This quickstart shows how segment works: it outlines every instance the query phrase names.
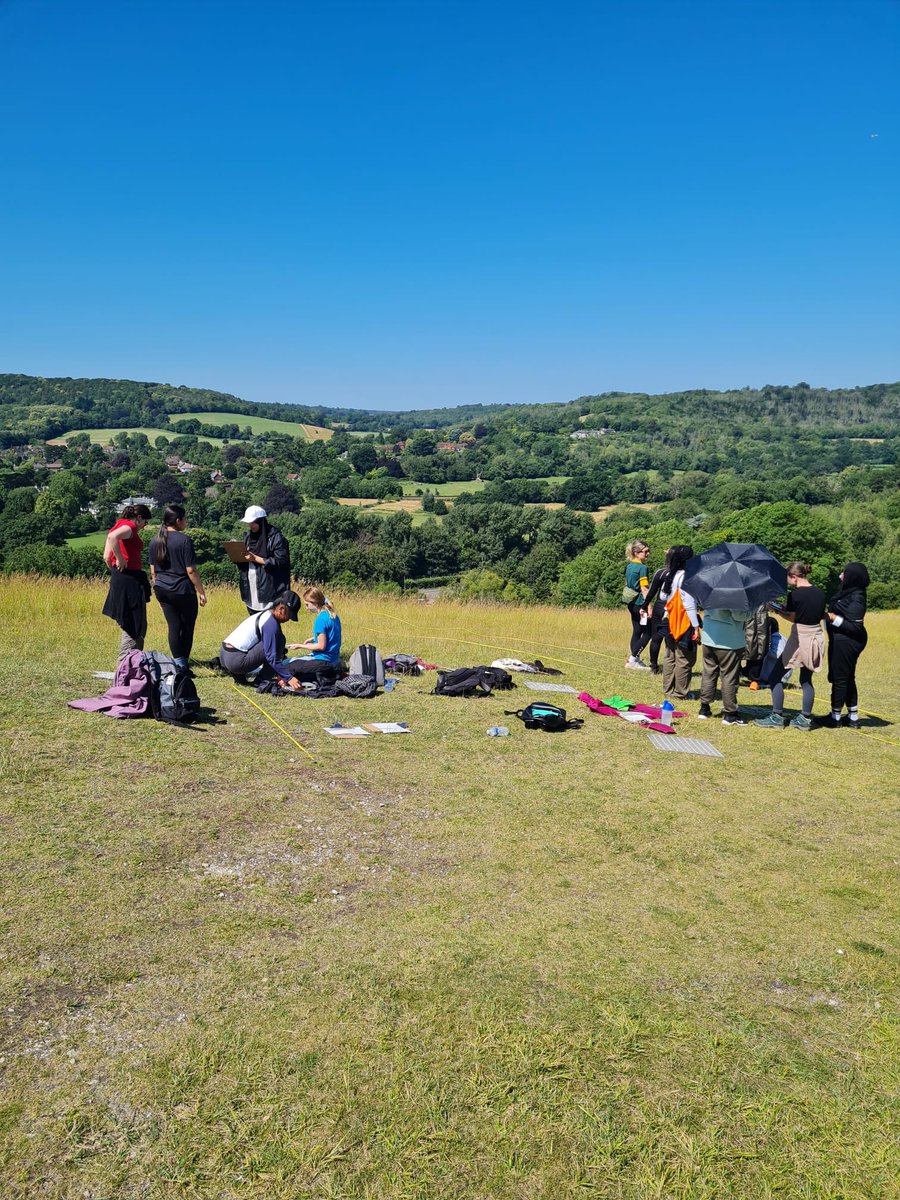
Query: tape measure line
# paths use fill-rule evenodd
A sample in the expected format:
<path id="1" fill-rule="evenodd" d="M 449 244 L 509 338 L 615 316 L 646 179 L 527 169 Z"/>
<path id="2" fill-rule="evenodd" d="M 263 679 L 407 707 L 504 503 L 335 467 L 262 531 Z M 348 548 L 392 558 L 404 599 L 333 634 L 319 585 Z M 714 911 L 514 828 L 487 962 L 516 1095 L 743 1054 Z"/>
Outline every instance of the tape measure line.
<path id="1" fill-rule="evenodd" d="M 316 760 L 313 757 L 296 739 L 260 705 L 249 696 L 242 692 L 240 688 L 232 681 L 232 687 L 238 695 L 252 705 L 259 711 L 289 739 L 314 764 Z"/>

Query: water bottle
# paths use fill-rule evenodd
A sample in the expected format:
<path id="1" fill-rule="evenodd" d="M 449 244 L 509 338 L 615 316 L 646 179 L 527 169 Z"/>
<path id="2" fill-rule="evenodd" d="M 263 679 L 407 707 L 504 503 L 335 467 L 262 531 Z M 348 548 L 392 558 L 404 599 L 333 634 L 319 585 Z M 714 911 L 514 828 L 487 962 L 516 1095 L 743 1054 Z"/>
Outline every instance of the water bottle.
<path id="1" fill-rule="evenodd" d="M 667 726 L 672 726 L 674 706 L 670 701 L 665 700 L 661 708 L 660 723 Z"/>
<path id="2" fill-rule="evenodd" d="M 486 731 L 488 736 L 497 737 L 504 737 L 509 735 L 509 728 L 502 726 L 495 726 L 490 728 Z"/>

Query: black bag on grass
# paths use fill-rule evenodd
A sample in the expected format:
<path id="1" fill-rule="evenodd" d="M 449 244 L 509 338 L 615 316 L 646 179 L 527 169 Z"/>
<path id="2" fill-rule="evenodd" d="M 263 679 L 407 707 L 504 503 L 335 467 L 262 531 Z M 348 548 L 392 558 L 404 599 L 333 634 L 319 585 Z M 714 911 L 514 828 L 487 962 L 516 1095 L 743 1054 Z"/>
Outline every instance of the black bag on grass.
<path id="1" fill-rule="evenodd" d="M 536 729 L 549 732 L 555 732 L 571 729 L 582 728 L 583 720 L 579 718 L 567 719 L 565 710 L 557 706 L 541 702 L 536 702 L 528 705 L 524 710 L 508 711 L 504 715 L 518 717 L 528 729 Z"/>
<path id="2" fill-rule="evenodd" d="M 177 665 L 171 657 L 157 651 L 144 652 L 144 665 L 151 679 L 150 700 L 150 713 L 155 719 L 174 724 L 188 725 L 199 719 L 200 701 L 191 671 Z"/>
<path id="3" fill-rule="evenodd" d="M 505 670 L 481 665 L 469 668 L 465 667 L 447 671 L 439 671 L 436 685 L 431 694 L 450 696 L 486 696 L 492 694 L 493 690 L 509 689 L 515 686 L 511 675 Z"/>

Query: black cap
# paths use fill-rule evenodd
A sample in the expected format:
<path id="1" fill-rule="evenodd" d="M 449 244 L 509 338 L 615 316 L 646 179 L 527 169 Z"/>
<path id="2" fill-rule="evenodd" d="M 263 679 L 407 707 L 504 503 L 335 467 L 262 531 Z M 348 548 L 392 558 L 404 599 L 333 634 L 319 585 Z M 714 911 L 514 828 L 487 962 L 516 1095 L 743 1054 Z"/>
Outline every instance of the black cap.
<path id="1" fill-rule="evenodd" d="M 301 601 L 299 596 L 293 590 L 287 590 L 280 595 L 276 600 L 273 606 L 284 605 L 288 610 L 290 619 L 294 621 L 298 621 L 298 616 L 301 606 Z"/>

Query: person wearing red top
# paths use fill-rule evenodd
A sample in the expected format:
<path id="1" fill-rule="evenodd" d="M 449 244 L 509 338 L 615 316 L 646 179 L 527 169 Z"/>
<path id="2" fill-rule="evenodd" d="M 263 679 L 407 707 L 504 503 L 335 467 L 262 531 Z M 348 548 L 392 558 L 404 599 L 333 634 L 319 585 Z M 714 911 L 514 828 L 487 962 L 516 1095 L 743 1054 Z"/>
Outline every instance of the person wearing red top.
<path id="1" fill-rule="evenodd" d="M 147 606 L 150 596 L 150 584 L 147 574 L 142 568 L 143 543 L 139 535 L 151 517 L 150 509 L 144 504 L 127 505 L 107 535 L 103 556 L 110 571 L 110 587 L 102 613 L 116 621 L 122 631 L 118 656 L 119 662 L 130 650 L 143 649 L 147 626 Z"/>

